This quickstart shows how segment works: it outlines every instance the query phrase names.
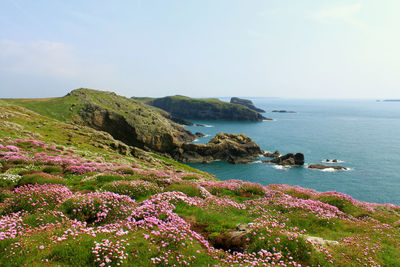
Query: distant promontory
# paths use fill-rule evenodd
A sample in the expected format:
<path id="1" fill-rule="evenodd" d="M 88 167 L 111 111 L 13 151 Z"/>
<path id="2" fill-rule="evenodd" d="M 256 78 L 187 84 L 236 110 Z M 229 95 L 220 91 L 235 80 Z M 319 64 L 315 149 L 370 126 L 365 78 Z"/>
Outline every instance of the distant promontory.
<path id="1" fill-rule="evenodd" d="M 247 107 L 257 112 L 264 113 L 265 113 L 265 110 L 261 109 L 256 107 L 251 100 L 239 98 L 237 97 L 232 97 L 230 101 L 230 103 L 235 104 L 239 104 Z"/>
<path id="2" fill-rule="evenodd" d="M 144 102 L 150 105 L 164 110 L 168 112 L 172 115 L 179 118 L 186 119 L 209 120 L 219 120 L 242 121 L 256 121 L 269 120 L 256 111 L 249 108 L 249 107 L 239 104 L 227 103 L 215 98 L 209 98 L 205 99 L 199 98 L 192 98 L 184 96 L 176 95 L 174 96 L 169 96 L 161 98 L 152 99 Z"/>

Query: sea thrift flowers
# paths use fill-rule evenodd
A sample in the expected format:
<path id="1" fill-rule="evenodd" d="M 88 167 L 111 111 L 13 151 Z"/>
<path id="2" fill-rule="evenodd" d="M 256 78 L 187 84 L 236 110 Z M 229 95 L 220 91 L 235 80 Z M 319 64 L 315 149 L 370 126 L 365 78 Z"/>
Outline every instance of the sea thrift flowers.
<path id="1" fill-rule="evenodd" d="M 128 254 L 123 250 L 125 250 L 126 240 L 118 240 L 114 242 L 104 238 L 101 242 L 94 242 L 94 247 L 92 248 L 92 252 L 95 257 L 95 261 L 100 267 L 105 266 L 118 266 L 122 264 L 126 259 Z"/>
<path id="2" fill-rule="evenodd" d="M 77 219 L 90 224 L 97 224 L 109 222 L 118 219 L 123 219 L 128 216 L 136 205 L 135 201 L 130 198 L 130 197 L 109 192 L 98 193 L 77 194 L 72 197 L 63 203 L 63 208 L 68 216 L 73 219 Z"/>
<path id="3" fill-rule="evenodd" d="M 134 199 L 148 195 L 159 193 L 162 191 L 162 188 L 157 185 L 153 183 L 141 180 L 135 180 L 133 181 L 118 181 L 112 182 L 103 186 L 103 190 L 104 190 L 116 193 L 123 195 L 126 195 Z"/>
<path id="4" fill-rule="evenodd" d="M 5 206 L 5 210 L 9 212 L 26 211 L 31 212 L 40 209 L 54 209 L 57 205 L 61 203 L 66 199 L 72 196 L 72 192 L 66 187 L 61 185 L 55 184 L 32 185 L 28 184 L 17 188 L 13 192 L 13 196 L 5 200 L 4 204 Z"/>

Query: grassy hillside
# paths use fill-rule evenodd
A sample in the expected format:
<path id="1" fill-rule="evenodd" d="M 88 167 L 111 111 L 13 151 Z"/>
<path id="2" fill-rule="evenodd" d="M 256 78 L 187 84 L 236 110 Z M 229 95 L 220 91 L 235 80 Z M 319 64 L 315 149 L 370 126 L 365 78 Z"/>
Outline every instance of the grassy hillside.
<path id="1" fill-rule="evenodd" d="M 41 115 L 21 107 L 0 100 L 0 248 L 0 266 L 175 266 L 239 266 L 248 265 L 327 266 L 398 266 L 400 262 L 400 206 L 360 202 L 344 194 L 336 192 L 321 193 L 313 190 L 285 185 L 262 186 L 258 184 L 236 180 L 218 181 L 208 174 L 159 156 L 129 147 L 112 138 L 109 134 L 83 126 L 74 125 Z M 130 148 L 135 153 L 123 153 Z"/>
<path id="2" fill-rule="evenodd" d="M 179 125 L 166 118 L 154 109 L 135 100 L 116 95 L 116 93 L 87 89 L 76 89 L 64 97 L 43 99 L 11 99 L 7 101 L 16 105 L 22 106 L 34 111 L 42 115 L 66 122 L 72 122 L 87 126 L 110 133 L 113 137 L 122 141 L 128 144 L 163 152 L 173 149 L 177 143 L 184 141 L 192 141 L 195 137 Z"/>
<path id="3" fill-rule="evenodd" d="M 177 95 L 175 96 L 169 96 L 148 101 L 146 103 L 162 109 L 177 117 L 187 119 L 221 120 L 257 121 L 265 119 L 263 116 L 243 105 L 227 103 L 215 98 L 200 99 L 196 98 L 192 98 L 184 96 Z"/>

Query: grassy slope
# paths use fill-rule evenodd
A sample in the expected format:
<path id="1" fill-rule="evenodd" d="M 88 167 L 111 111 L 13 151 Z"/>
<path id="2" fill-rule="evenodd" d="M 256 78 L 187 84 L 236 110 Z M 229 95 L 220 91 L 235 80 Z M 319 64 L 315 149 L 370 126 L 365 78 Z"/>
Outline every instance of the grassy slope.
<path id="1" fill-rule="evenodd" d="M 92 105 L 98 106 L 126 117 L 127 121 L 134 125 L 138 134 L 144 136 L 150 136 L 160 134 L 182 128 L 166 119 L 153 109 L 135 100 L 116 95 L 115 93 L 88 89 L 78 89 L 73 91 L 69 94 L 63 97 L 42 99 L 9 99 L 8 102 L 17 105 L 25 107 L 38 113 L 61 121 L 68 122 L 75 121 L 80 122 L 79 112 L 84 105 L 88 103 Z"/>
<path id="2" fill-rule="evenodd" d="M 54 143 L 73 148 L 80 151 L 87 152 L 100 153 L 109 158 L 117 154 L 110 146 L 115 140 L 110 136 L 103 138 L 103 134 L 98 134 L 99 132 L 88 127 L 63 122 L 65 118 L 73 116 L 73 113 L 64 112 L 65 116 L 60 120 L 51 117 L 61 116 L 62 112 L 54 112 L 53 106 L 56 108 L 61 106 L 60 111 L 65 111 L 70 104 L 65 101 L 60 101 L 64 106 L 55 103 L 61 98 L 55 99 L 46 99 L 46 104 L 41 106 L 36 99 L 34 101 L 14 100 L 0 100 L 0 125 L 1 129 L 0 134 L 0 138 L 8 137 L 12 139 L 21 138 L 37 138 L 48 143 Z M 170 168 L 169 165 L 178 170 L 187 171 L 198 173 L 209 177 L 213 177 L 212 175 L 179 163 L 167 158 L 153 154 L 149 154 L 153 160 L 151 163 L 147 162 L 143 162 L 143 164 L 158 168 Z M 34 112 L 19 105 L 23 105 L 44 114 L 53 114 L 49 117 Z M 129 157 L 132 161 L 141 161 L 136 158 Z M 98 145 L 104 145 L 105 149 Z M 122 154 L 118 156 L 124 157 Z M 16 101 L 18 105 L 15 105 Z"/>
<path id="3" fill-rule="evenodd" d="M 151 266 L 155 259 L 162 266 L 167 258 L 170 265 L 184 265 L 184 261 L 194 266 L 218 265 L 239 265 L 234 262 L 267 260 L 260 255 L 252 256 L 251 252 L 258 252 L 262 249 L 272 252 L 282 251 L 279 257 L 270 255 L 269 263 L 283 261 L 288 264 L 293 260 L 303 265 L 342 266 L 376 265 L 395 266 L 400 265 L 400 230 L 398 226 L 400 208 L 396 206 L 373 205 L 356 201 L 342 194 L 321 193 L 311 190 L 287 186 L 272 185 L 267 187 L 238 181 L 214 182 L 212 176 L 168 159 L 152 154 L 146 160 L 117 154 L 108 144 L 113 141 L 86 127 L 72 125 L 44 116 L 0 100 L 0 144 L 17 146 L 19 150 L 16 155 L 26 155 L 31 159 L 26 162 L 17 159 L 0 160 L 0 261 L 1 266 L 41 265 L 58 266 L 97 266 L 106 258 L 102 252 L 110 253 L 112 267 L 119 261 L 115 256 L 122 251 L 126 254 L 122 266 Z M 75 214 L 72 209 L 82 207 L 82 203 L 75 204 L 68 200 L 62 200 L 55 206 L 38 209 L 11 189 L 29 183 L 49 184 L 56 183 L 65 185 L 75 193 L 74 200 L 94 191 L 110 190 L 133 197 L 139 204 L 115 204 L 104 221 L 93 223 L 82 211 Z M 241 256 L 205 247 L 204 242 L 231 247 L 235 245 L 226 240 L 226 236 L 240 224 L 255 222 L 253 230 L 241 240 L 248 253 Z M 142 208 L 153 203 L 156 210 L 168 210 L 154 215 L 160 220 L 160 226 L 147 228 L 132 225 L 125 208 L 131 208 L 137 215 Z M 62 165 L 39 162 L 33 159 L 40 151 L 49 157 L 53 155 L 66 158 L 79 158 L 79 164 L 91 164 L 96 167 L 88 172 L 77 173 L 67 164 Z M 166 202 L 150 199 L 152 193 L 169 191 L 184 192 L 188 199 L 176 194 L 168 201 L 176 206 L 167 209 Z M 305 241 L 305 234 L 340 242 L 336 245 L 313 245 Z M 11 142 L 17 138 L 42 140 L 47 144 L 42 147 L 35 146 L 30 142 Z M 8 222 L 19 224 L 15 237 L 1 237 L 11 227 Z M 204 238 L 190 240 L 191 233 L 184 227 L 190 227 Z M 28 212 L 11 216 L 9 209 L 19 208 Z M 73 222 L 74 218 L 89 222 L 89 227 Z M 100 254 L 92 253 L 96 241 L 99 245 Z M 88 209 L 85 214 L 97 215 L 99 210 Z M 122 189 L 114 186 L 113 181 L 122 181 Z M 107 163 L 108 169 L 104 169 L 96 163 Z M 34 199 L 45 190 L 41 190 L 30 197 Z M 0 148 L 0 153 L 11 152 L 6 148 Z M 135 186 L 129 187 L 124 183 L 133 181 Z M 139 222 L 148 215 L 135 217 Z M 51 142 L 56 143 L 56 151 L 51 148 Z M 213 195 L 206 196 L 201 187 Z M 108 242 L 113 242 L 109 251 L 106 247 Z M 117 241 L 124 245 L 118 251 Z M 182 223 L 174 214 L 187 221 Z M 170 236 L 182 238 L 177 240 Z M 105 146 L 99 147 L 98 142 Z M 196 205 L 190 203 L 198 201 Z"/>

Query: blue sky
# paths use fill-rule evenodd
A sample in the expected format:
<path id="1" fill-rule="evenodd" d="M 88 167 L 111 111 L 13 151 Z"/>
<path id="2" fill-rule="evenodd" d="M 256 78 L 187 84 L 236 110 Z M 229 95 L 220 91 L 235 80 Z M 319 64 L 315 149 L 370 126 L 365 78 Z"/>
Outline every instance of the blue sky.
<path id="1" fill-rule="evenodd" d="M 180 94 L 196 97 L 217 96 L 250 96 L 312 98 L 400 98 L 400 0 L 367 0 L 359 1 L 345 0 L 275 0 L 256 0 L 146 1 L 63 1 L 55 0 L 41 1 L 3 0 L 0 4 L 0 97 L 43 97 L 64 95 L 72 89 L 83 87 L 114 91 L 124 96 L 160 96 Z"/>

